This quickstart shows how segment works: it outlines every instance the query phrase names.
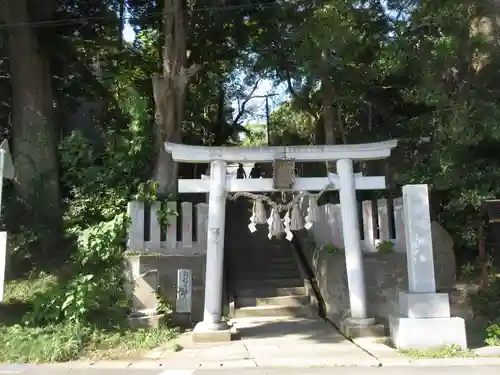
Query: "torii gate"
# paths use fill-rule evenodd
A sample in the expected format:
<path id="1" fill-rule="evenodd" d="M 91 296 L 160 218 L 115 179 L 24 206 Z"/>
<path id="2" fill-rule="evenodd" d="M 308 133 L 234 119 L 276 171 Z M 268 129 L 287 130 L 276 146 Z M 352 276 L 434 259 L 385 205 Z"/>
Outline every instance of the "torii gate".
<path id="1" fill-rule="evenodd" d="M 338 175 L 331 174 L 327 177 L 313 178 L 296 178 L 288 191 L 319 191 L 331 184 L 328 190 L 339 190 L 344 237 L 345 252 L 351 314 L 350 321 L 363 323 L 369 320 L 367 315 L 363 263 L 356 197 L 356 189 L 361 190 L 386 189 L 385 176 L 367 177 L 353 174 L 353 160 L 369 160 L 384 159 L 390 156 L 391 150 L 397 146 L 397 140 L 375 143 L 346 145 L 300 146 L 273 146 L 258 148 L 218 147 L 194 146 L 165 142 L 166 149 L 176 162 L 195 163 L 211 163 L 210 179 L 178 179 L 178 189 L 179 193 L 209 193 L 209 208 L 205 285 L 204 320 L 196 325 L 194 333 L 204 334 L 228 331 L 228 325 L 221 320 L 222 309 L 224 241 L 226 194 L 230 192 L 276 192 L 273 179 L 226 179 L 227 162 L 272 162 L 276 160 L 288 160 L 296 162 L 323 162 L 336 160 L 337 171 Z"/>

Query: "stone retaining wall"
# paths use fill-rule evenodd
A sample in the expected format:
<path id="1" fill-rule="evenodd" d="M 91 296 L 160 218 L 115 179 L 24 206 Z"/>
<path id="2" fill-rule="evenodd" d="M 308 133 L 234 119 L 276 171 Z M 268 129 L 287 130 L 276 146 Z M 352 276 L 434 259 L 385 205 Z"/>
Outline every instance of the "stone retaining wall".
<path id="1" fill-rule="evenodd" d="M 397 312 L 397 295 L 399 290 L 407 290 L 408 283 L 407 278 L 407 266 L 405 253 L 392 252 L 394 253 L 363 253 L 368 314 L 372 317 L 376 317 L 383 322 L 389 315 Z M 305 230 L 297 234 L 305 254 L 315 274 L 322 296 L 325 301 L 327 316 L 333 321 L 337 323 L 349 315 L 349 298 L 344 251 L 333 253 L 327 249 L 319 250 L 311 250 L 312 246 Z M 432 230 L 436 286 L 438 290 L 448 292 L 452 290 L 455 284 L 455 272 L 456 264 L 453 249 L 453 242 L 450 236 L 437 222 L 432 222 Z"/>

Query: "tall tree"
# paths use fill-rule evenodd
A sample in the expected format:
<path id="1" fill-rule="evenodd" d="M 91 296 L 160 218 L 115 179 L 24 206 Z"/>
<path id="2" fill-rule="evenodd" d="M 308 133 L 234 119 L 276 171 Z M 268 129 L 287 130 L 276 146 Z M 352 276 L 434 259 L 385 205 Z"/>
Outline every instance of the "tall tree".
<path id="1" fill-rule="evenodd" d="M 184 0 L 165 0 L 163 9 L 164 29 L 163 64 L 163 75 L 153 76 L 153 88 L 156 107 L 155 124 L 156 147 L 158 151 L 155 170 L 155 178 L 159 183 L 159 193 L 165 193 L 175 189 L 177 177 L 177 165 L 173 161 L 171 155 L 167 153 L 164 147 L 164 141 L 181 142 L 181 127 L 184 117 L 186 91 L 189 82 L 200 69 L 200 65 L 194 64 L 187 66 L 188 58 L 187 42 L 188 34 L 188 2 Z"/>
<path id="2" fill-rule="evenodd" d="M 55 122 L 50 61 L 45 46 L 41 43 L 40 28 L 36 28 L 36 23 L 50 21 L 55 13 L 57 5 L 54 1 L 45 1 L 42 8 L 36 1 L 24 0 L 0 0 L 0 18 L 7 24 L 8 34 L 8 46 L 12 91 L 12 140 L 13 156 L 16 173 L 16 187 L 21 196 L 32 205 L 38 203 L 31 208 L 37 211 L 32 214 L 42 216 L 48 215 L 57 219 L 59 218 L 60 202 L 57 153 L 58 132 Z"/>

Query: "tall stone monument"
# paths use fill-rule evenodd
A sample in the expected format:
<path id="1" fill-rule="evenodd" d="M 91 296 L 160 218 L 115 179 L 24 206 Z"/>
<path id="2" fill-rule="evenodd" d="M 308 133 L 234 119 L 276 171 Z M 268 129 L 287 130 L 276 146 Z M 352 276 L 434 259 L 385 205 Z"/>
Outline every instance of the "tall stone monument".
<path id="1" fill-rule="evenodd" d="M 390 317 L 389 322 L 390 326 L 391 338 L 395 346 L 401 349 L 426 348 L 438 347 L 448 345 L 457 345 L 464 349 L 467 348 L 465 325 L 464 319 L 456 317 L 451 317 L 448 293 L 436 293 L 436 287 L 434 271 L 434 263 L 428 193 L 427 185 L 408 185 L 403 187 L 403 199 L 405 234 L 408 275 L 408 291 L 399 291 L 399 298 L 398 302 L 400 315 Z"/>

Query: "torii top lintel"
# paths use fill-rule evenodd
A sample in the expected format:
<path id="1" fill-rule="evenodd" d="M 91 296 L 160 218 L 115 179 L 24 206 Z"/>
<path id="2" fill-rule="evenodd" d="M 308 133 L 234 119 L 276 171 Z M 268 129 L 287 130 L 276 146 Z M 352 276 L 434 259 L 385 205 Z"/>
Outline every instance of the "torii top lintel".
<path id="1" fill-rule="evenodd" d="M 397 140 L 390 140 L 390 141 L 362 144 L 336 145 L 298 146 L 269 146 L 257 148 L 231 147 L 227 147 L 195 146 L 166 142 L 165 145 L 167 152 L 171 153 L 174 160 L 179 162 L 194 163 L 205 163 L 218 160 L 232 162 L 270 162 L 277 159 L 287 159 L 302 162 L 308 162 L 331 161 L 340 159 L 367 160 L 383 159 L 389 157 L 392 149 L 396 147 L 398 142 Z"/>

